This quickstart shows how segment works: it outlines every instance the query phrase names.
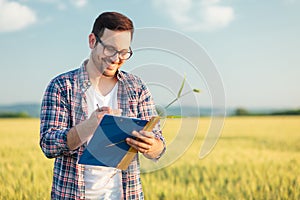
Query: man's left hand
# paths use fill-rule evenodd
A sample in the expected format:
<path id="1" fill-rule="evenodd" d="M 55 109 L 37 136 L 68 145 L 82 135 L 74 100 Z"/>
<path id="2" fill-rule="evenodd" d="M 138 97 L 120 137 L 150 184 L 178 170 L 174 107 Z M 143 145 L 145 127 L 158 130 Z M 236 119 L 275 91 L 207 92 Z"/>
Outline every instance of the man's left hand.
<path id="1" fill-rule="evenodd" d="M 130 138 L 126 138 L 126 140 L 127 144 L 134 148 L 138 151 L 144 154 L 145 157 L 152 159 L 157 158 L 163 150 L 164 149 L 164 145 L 162 141 L 158 138 L 156 138 L 154 133 L 145 131 L 136 132 L 138 131 L 133 131 L 132 133 L 136 138 L 134 139 Z"/>

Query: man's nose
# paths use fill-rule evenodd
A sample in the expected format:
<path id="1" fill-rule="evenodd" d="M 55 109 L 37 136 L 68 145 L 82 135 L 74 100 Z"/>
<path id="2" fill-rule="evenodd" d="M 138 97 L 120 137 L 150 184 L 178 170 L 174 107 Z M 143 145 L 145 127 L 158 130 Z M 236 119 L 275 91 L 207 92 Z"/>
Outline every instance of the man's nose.
<path id="1" fill-rule="evenodd" d="M 114 63 L 119 63 L 120 62 L 119 53 L 116 53 L 116 54 L 110 57 L 111 61 Z"/>

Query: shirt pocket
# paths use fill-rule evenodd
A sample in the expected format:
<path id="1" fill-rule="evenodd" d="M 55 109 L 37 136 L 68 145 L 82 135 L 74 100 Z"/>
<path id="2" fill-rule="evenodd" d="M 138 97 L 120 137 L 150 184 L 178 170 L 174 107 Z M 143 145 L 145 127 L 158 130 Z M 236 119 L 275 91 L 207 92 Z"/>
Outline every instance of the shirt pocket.
<path id="1" fill-rule="evenodd" d="M 129 107 L 128 105 L 129 108 L 127 114 L 128 117 L 137 117 L 138 115 L 138 101 L 134 99 L 135 100 L 129 100 L 128 103 Z"/>

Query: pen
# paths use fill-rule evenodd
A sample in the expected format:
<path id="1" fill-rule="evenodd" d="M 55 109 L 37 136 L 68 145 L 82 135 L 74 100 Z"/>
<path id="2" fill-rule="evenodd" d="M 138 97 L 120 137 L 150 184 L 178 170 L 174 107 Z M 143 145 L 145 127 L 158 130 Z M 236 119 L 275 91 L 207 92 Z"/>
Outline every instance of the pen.
<path id="1" fill-rule="evenodd" d="M 100 113 L 102 111 L 100 107 L 99 108 L 99 104 L 96 104 L 99 111 Z"/>
<path id="2" fill-rule="evenodd" d="M 114 146 L 121 143 L 125 142 L 127 140 L 121 140 L 121 141 L 107 145 L 104 147 L 109 147 Z"/>

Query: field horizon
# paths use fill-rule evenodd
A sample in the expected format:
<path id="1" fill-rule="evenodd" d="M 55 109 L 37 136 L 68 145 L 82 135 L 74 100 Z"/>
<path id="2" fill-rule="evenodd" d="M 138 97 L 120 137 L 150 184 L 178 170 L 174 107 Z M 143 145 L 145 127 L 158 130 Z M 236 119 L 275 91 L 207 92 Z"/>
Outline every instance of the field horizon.
<path id="1" fill-rule="evenodd" d="M 167 115 L 173 115 L 177 116 L 181 115 L 187 117 L 208 117 L 212 115 L 212 108 L 209 106 L 172 106 L 167 109 Z M 14 103 L 12 104 L 0 104 L 0 114 L 3 113 L 24 113 L 29 115 L 29 116 L 34 118 L 38 118 L 40 113 L 40 103 Z M 269 114 L 275 112 L 282 112 L 292 110 L 299 110 L 299 107 L 292 108 L 290 107 L 278 107 L 274 108 L 270 107 L 243 107 L 237 106 L 239 107 L 229 107 L 225 108 L 226 114 L 227 116 L 231 116 L 235 114 L 237 108 L 238 109 L 243 109 L 250 113 L 254 113 Z M 217 113 L 223 114 L 224 108 L 214 108 L 214 111 Z"/>

